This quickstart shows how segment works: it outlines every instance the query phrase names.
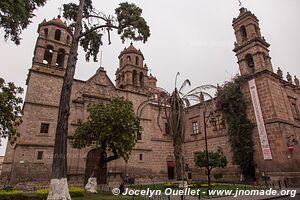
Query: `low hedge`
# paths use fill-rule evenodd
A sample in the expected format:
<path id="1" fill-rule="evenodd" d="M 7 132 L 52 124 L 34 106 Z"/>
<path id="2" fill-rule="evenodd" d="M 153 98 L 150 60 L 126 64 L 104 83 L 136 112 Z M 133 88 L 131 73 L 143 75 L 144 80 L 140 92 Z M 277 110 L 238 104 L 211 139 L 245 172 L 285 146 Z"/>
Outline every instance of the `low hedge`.
<path id="1" fill-rule="evenodd" d="M 164 183 L 163 186 L 167 188 L 178 188 L 179 186 L 179 184 L 177 183 L 171 182 L 167 182 L 169 183 Z"/>
<path id="2" fill-rule="evenodd" d="M 200 187 L 204 187 L 204 188 L 208 187 L 208 183 L 202 183 L 204 184 L 200 184 Z M 218 185 L 215 183 L 211 183 L 211 187 L 214 187 Z"/>
<path id="3" fill-rule="evenodd" d="M 19 190 L 0 190 L 0 200 L 20 200 L 27 199 L 27 198 L 23 193 L 23 191 Z"/>
<path id="4" fill-rule="evenodd" d="M 73 197 L 77 197 L 84 196 L 84 194 L 85 190 L 81 188 L 77 187 L 71 187 L 69 188 L 70 196 Z"/>
<path id="5" fill-rule="evenodd" d="M 70 187 L 69 190 L 70 196 L 73 197 L 77 197 L 84 196 L 84 189 L 76 187 Z M 48 193 L 49 192 L 48 189 L 40 189 L 36 191 L 35 192 L 37 198 L 38 196 L 38 199 L 42 200 L 47 199 Z"/>
<path id="6" fill-rule="evenodd" d="M 207 182 L 199 181 L 192 181 L 191 185 L 193 185 L 195 187 L 205 187 L 203 188 L 208 187 L 208 183 Z M 211 187 L 213 187 L 217 186 L 217 183 L 211 183 Z"/>
<path id="7" fill-rule="evenodd" d="M 169 182 L 170 183 L 165 183 L 162 185 L 166 188 L 179 188 L 180 183 L 179 185 L 179 183 L 175 183 Z M 188 184 L 188 188 L 195 188 L 199 185 L 195 184 L 191 183 L 193 184 Z"/>

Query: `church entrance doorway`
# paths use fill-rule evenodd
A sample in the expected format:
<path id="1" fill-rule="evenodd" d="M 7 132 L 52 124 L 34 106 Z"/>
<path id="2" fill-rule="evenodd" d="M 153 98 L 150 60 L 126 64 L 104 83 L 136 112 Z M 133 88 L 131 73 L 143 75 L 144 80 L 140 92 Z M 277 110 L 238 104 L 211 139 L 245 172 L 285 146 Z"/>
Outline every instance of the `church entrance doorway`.
<path id="1" fill-rule="evenodd" d="M 174 166 L 174 161 L 167 161 L 168 173 L 168 179 L 171 180 L 169 179 L 174 179 L 175 178 L 174 175 L 174 170 L 175 164 Z"/>
<path id="2" fill-rule="evenodd" d="M 99 162 L 100 158 L 99 155 L 99 151 L 96 149 L 92 149 L 92 150 L 88 152 L 86 161 L 85 178 L 85 184 L 87 183 L 89 178 L 90 178 L 96 168 L 97 185 L 98 184 L 106 184 L 107 174 L 107 166 L 105 165 L 102 169 L 98 169 Z"/>

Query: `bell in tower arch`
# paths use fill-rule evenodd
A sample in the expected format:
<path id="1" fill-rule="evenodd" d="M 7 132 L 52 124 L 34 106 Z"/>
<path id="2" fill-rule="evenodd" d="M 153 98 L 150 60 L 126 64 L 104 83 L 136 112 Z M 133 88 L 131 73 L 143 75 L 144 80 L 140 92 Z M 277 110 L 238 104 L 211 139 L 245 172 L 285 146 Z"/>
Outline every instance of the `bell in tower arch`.
<path id="1" fill-rule="evenodd" d="M 49 21 L 44 20 L 40 25 L 39 23 L 38 32 L 39 36 L 38 36 L 35 48 L 33 62 L 33 66 L 37 67 L 41 67 L 45 68 L 45 67 L 53 69 L 66 69 L 67 59 L 69 54 L 71 42 L 73 36 L 72 33 L 66 24 L 61 20 L 60 16 Z"/>
<path id="2" fill-rule="evenodd" d="M 251 75 L 264 70 L 268 70 L 273 72 L 273 70 L 270 56 L 269 55 L 269 45 L 261 35 L 258 18 L 252 13 L 245 8 L 241 8 L 240 13 L 238 17 L 233 19 L 233 24 L 232 24 L 235 34 L 236 38 L 236 42 L 234 43 L 234 47 L 233 51 L 235 52 L 237 57 L 241 75 Z"/>

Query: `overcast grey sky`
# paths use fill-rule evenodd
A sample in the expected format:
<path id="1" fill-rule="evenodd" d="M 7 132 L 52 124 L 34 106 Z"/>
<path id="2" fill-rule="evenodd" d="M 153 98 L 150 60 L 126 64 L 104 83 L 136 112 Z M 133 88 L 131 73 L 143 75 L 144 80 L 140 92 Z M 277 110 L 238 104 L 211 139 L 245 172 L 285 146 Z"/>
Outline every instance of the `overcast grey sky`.
<path id="1" fill-rule="evenodd" d="M 235 75 L 238 71 L 235 54 L 232 50 L 235 39 L 232 27 L 232 19 L 238 15 L 239 11 L 238 0 L 188 0 L 184 1 L 172 0 L 131 0 L 143 9 L 143 14 L 151 30 L 151 36 L 146 44 L 140 42 L 134 43 L 135 47 L 140 48 L 144 55 L 146 63 L 158 80 L 158 85 L 170 91 L 174 86 L 174 79 L 177 72 L 181 72 L 180 81 L 189 78 L 193 86 L 204 84 L 221 84 Z M 243 6 L 250 10 L 258 17 L 262 34 L 271 45 L 270 54 L 274 70 L 279 66 L 286 72 L 300 76 L 299 56 L 300 50 L 300 10 L 300 0 L 242 0 Z M 37 36 L 37 27 L 45 17 L 48 21 L 59 14 L 58 8 L 63 4 L 71 1 L 49 0 L 45 7 L 38 10 L 32 24 L 22 34 L 23 39 L 20 46 L 16 46 L 11 42 L 4 42 L 2 28 L 0 32 L 0 70 L 0 76 L 7 81 L 13 81 L 19 86 L 26 88 L 25 83 L 28 71 L 31 66 L 33 52 Z M 114 31 L 111 45 L 107 45 L 106 37 L 104 37 L 104 46 L 100 48 L 103 52 L 103 59 L 102 64 L 111 79 L 115 80 L 115 74 L 118 64 L 118 56 L 121 50 L 129 45 L 129 40 L 124 45 Z M 85 63 L 83 52 L 81 53 L 77 66 L 75 78 L 85 80 L 94 74 L 100 64 L 91 62 Z M 114 14 L 114 10 L 121 1 L 119 0 L 99 1 L 94 0 L 94 6 L 107 14 Z M 0 155 L 4 155 L 4 147 L 0 147 Z M 77 3 L 77 0 L 72 1 Z"/>

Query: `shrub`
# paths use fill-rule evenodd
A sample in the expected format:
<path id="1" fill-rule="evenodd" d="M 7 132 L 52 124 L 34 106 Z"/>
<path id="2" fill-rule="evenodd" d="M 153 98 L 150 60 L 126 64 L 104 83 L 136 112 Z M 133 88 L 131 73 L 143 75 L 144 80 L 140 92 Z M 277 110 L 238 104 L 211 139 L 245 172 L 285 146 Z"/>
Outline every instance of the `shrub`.
<path id="1" fill-rule="evenodd" d="M 208 183 L 203 183 L 199 185 L 201 186 L 199 187 L 208 187 Z M 211 183 L 211 187 L 214 187 L 218 185 L 215 183 Z"/>
<path id="2" fill-rule="evenodd" d="M 40 190 L 35 191 L 36 197 L 40 199 L 47 199 L 48 193 L 48 189 L 38 189 Z"/>
<path id="3" fill-rule="evenodd" d="M 24 199 L 25 197 L 23 193 L 23 191 L 19 190 L 0 190 L 0 199 L 3 200 L 11 200 L 20 199 Z"/>
<path id="4" fill-rule="evenodd" d="M 194 183 L 190 184 L 187 186 L 190 188 L 196 188 L 197 186 L 197 184 L 192 184 Z"/>
<path id="5" fill-rule="evenodd" d="M 77 197 L 84 196 L 84 189 L 76 187 L 70 187 L 69 190 L 70 196 L 73 197 Z M 39 189 L 41 190 L 37 190 L 35 193 L 38 198 L 42 200 L 47 199 L 48 193 L 48 189 Z"/>
<path id="6" fill-rule="evenodd" d="M 84 189 L 77 187 L 71 187 L 69 188 L 70 196 L 73 197 L 77 197 L 84 196 L 84 191 L 85 193 Z"/>
<path id="7" fill-rule="evenodd" d="M 163 186 L 167 188 L 179 188 L 179 184 L 178 183 L 174 183 L 170 182 L 168 183 L 164 183 Z"/>

